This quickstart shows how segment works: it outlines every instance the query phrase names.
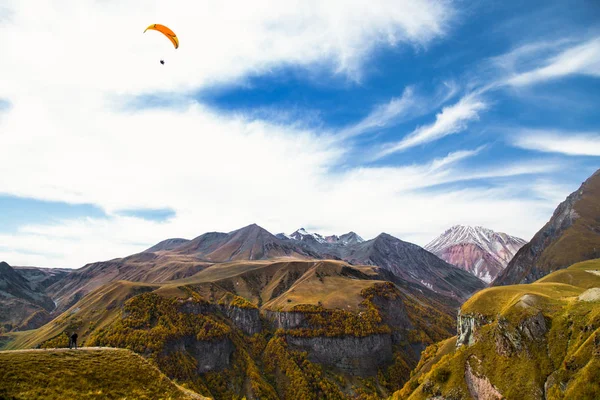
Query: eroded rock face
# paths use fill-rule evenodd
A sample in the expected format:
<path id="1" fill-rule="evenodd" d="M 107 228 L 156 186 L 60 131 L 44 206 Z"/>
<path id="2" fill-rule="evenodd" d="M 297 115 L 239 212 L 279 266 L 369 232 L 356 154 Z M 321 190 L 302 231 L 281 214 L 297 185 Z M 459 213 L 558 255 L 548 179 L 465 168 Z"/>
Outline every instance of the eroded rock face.
<path id="1" fill-rule="evenodd" d="M 497 388 L 493 385 L 491 383 L 487 377 L 476 374 L 470 364 L 470 361 L 474 359 L 474 362 L 479 362 L 475 357 L 471 357 L 471 360 L 466 361 L 465 370 L 465 381 L 473 399 L 478 400 L 500 400 L 504 398 Z"/>
<path id="2" fill-rule="evenodd" d="M 537 341 L 544 340 L 546 334 L 548 330 L 545 319 L 541 311 L 539 311 L 533 315 L 523 320 L 518 326 L 519 331 L 526 336 L 529 340 L 533 340 Z"/>
<path id="3" fill-rule="evenodd" d="M 365 337 L 356 337 L 350 336 L 329 338 L 325 337 L 306 338 L 287 336 L 286 341 L 293 348 L 307 352 L 310 361 L 324 364 L 353 375 L 376 375 L 379 367 L 383 366 L 392 362 L 393 356 L 391 335 L 378 334 Z"/>

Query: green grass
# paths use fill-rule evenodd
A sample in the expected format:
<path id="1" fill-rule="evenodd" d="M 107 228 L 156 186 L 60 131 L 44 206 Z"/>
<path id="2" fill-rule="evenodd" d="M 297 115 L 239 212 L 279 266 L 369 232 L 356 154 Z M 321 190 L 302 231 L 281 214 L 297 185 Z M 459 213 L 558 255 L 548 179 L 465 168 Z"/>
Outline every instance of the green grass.
<path id="1" fill-rule="evenodd" d="M 157 369 L 141 357 L 129 350 L 80 350 L 74 351 L 60 350 L 8 351 L 0 352 L 0 398 L 15 399 L 134 399 L 173 399 L 171 400 L 202 398 L 180 388 Z"/>

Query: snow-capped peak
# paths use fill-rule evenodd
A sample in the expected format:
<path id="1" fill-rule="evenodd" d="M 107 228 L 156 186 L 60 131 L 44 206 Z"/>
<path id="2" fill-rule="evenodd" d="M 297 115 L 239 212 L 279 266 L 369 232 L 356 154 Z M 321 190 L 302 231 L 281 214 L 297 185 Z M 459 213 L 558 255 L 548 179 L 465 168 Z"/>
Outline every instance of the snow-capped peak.
<path id="1" fill-rule="evenodd" d="M 325 243 L 327 242 L 323 236 L 317 233 L 311 233 L 304 229 L 305 228 L 300 228 L 290 235 L 288 236 L 292 238 L 292 239 L 299 240 L 308 240 L 313 239 L 320 243 Z"/>
<path id="2" fill-rule="evenodd" d="M 522 239 L 479 226 L 472 226 L 454 225 L 441 235 L 425 246 L 425 249 L 435 254 L 446 261 L 470 272 L 487 282 L 491 281 L 501 269 L 505 268 L 514 255 L 526 242 Z"/>
<path id="3" fill-rule="evenodd" d="M 360 243 L 364 242 L 364 239 L 360 237 L 360 236 L 353 232 L 349 232 L 340 236 L 335 235 L 325 236 L 318 233 L 310 232 L 303 228 L 300 228 L 293 233 L 289 235 L 284 235 L 285 237 L 296 240 L 303 241 L 310 240 L 314 240 L 320 243 L 324 243 L 342 245 L 348 245 Z"/>
<path id="4" fill-rule="evenodd" d="M 441 235 L 425 246 L 428 251 L 436 253 L 443 250 L 448 247 L 458 244 L 471 243 L 479 245 L 480 247 L 493 253 L 498 250 L 498 246 L 503 247 L 513 245 L 523 246 L 526 242 L 522 239 L 511 236 L 501 232 L 496 232 L 490 229 L 479 226 L 474 226 L 455 225 L 448 229 Z"/>

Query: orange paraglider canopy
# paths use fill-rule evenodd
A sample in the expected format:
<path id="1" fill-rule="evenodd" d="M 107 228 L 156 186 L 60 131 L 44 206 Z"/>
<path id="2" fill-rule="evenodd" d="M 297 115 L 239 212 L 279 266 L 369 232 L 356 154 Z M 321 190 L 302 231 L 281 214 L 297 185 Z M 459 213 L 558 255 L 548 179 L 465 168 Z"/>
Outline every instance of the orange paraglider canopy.
<path id="1" fill-rule="evenodd" d="M 153 24 L 149 26 L 148 26 L 144 32 L 144 33 L 148 30 L 155 30 L 160 32 L 166 36 L 172 43 L 176 50 L 179 46 L 179 41 L 176 35 L 172 30 L 165 26 L 160 24 Z"/>

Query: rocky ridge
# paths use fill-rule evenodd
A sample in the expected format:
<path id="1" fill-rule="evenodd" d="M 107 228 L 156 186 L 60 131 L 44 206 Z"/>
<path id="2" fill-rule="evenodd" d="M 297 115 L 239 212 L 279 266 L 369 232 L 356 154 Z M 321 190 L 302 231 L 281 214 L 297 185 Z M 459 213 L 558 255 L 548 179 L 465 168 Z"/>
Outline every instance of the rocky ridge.
<path id="1" fill-rule="evenodd" d="M 565 268 L 577 262 L 600 257 L 600 169 L 582 184 L 580 188 L 568 196 L 556 209 L 551 218 L 534 236 L 531 241 L 520 249 L 505 269 L 491 284 L 496 286 L 523 283 L 530 283 L 554 271 Z"/>

